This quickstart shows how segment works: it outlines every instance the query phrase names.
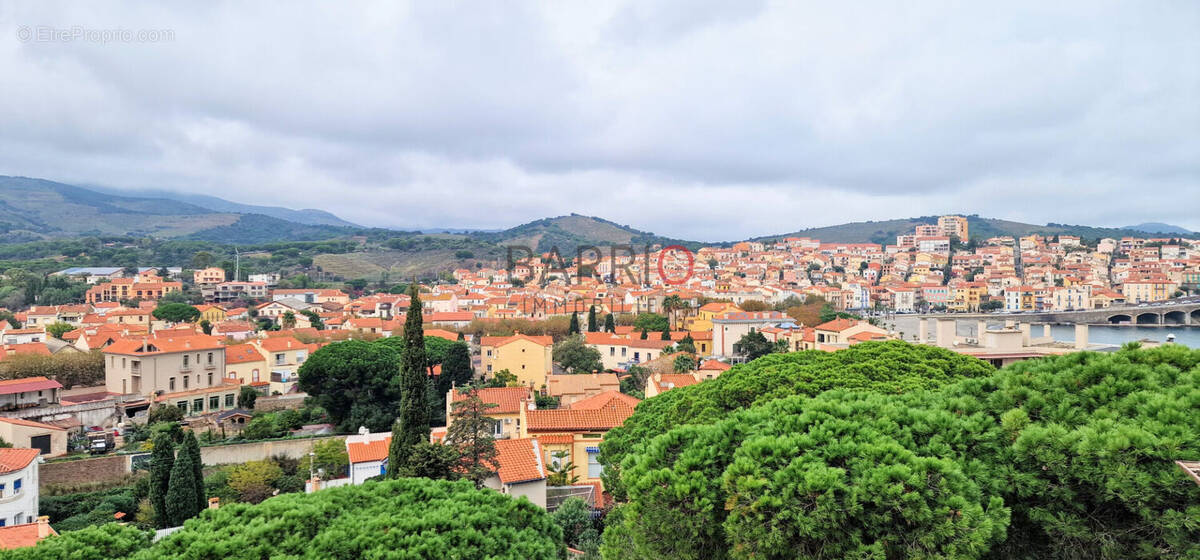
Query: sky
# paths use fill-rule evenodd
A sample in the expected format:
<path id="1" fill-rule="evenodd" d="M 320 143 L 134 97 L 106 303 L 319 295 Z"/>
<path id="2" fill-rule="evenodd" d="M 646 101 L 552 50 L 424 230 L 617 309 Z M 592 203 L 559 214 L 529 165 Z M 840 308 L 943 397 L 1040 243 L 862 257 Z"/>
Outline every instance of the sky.
<path id="1" fill-rule="evenodd" d="M 598 216 L 662 235 L 706 241 L 730 240 L 848 222 L 961 212 L 1021 221 L 1117 226 L 1157 220 L 1200 231 L 1200 1 L 879 2 L 657 1 L 603 2 L 211 2 L 195 3 L 0 1 L 0 173 L 133 190 L 153 189 L 208 194 L 244 203 L 323 209 L 362 225 L 402 228 L 501 228 L 572 212 Z"/>

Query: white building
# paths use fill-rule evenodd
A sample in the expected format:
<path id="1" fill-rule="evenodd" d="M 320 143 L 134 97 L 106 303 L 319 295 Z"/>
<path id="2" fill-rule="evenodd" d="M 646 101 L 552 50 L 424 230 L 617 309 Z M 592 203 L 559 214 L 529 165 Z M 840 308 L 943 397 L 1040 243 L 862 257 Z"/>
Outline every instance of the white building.
<path id="1" fill-rule="evenodd" d="M 717 356 L 732 356 L 737 353 L 734 347 L 744 335 L 768 327 L 774 326 L 786 321 L 790 321 L 789 317 L 782 313 L 772 311 L 768 312 L 737 312 L 727 313 L 713 319 L 713 353 Z"/>
<path id="2" fill-rule="evenodd" d="M 361 484 L 370 478 L 386 473 L 386 465 L 391 438 L 391 432 L 371 433 L 365 428 L 360 428 L 359 433 L 346 437 L 346 444 L 349 461 L 349 471 L 351 484 Z"/>
<path id="3" fill-rule="evenodd" d="M 27 448 L 0 448 L 0 527 L 23 524 L 34 523 L 38 516 L 39 488 L 38 471 L 40 450 Z"/>

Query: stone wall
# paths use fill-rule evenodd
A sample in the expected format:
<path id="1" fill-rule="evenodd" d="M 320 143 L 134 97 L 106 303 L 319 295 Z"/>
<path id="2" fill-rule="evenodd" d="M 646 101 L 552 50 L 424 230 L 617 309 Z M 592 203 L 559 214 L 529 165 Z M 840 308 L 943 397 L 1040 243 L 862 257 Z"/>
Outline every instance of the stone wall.
<path id="1" fill-rule="evenodd" d="M 49 485 L 106 482 L 117 482 L 130 473 L 130 456 L 118 455 L 107 456 L 67 461 L 51 462 L 44 463 L 39 466 L 39 486 L 43 488 Z"/>

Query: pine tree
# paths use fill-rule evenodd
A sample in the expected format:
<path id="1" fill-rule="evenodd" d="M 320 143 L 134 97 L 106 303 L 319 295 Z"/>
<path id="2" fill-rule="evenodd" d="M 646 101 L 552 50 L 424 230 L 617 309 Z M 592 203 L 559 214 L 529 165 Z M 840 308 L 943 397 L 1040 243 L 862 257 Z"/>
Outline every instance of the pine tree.
<path id="1" fill-rule="evenodd" d="M 598 332 L 598 322 L 597 313 L 595 305 L 591 305 L 588 312 L 587 323 L 588 332 Z"/>
<path id="2" fill-rule="evenodd" d="M 580 328 L 579 321 L 578 317 L 576 313 L 572 313 L 571 316 L 568 331 L 568 335 L 574 335 L 580 333 Z"/>
<path id="3" fill-rule="evenodd" d="M 197 512 L 202 511 L 208 506 L 206 492 L 204 485 L 203 466 L 200 447 L 198 441 L 193 432 L 189 430 L 186 435 L 181 448 L 181 452 L 189 454 L 192 458 L 194 476 L 196 485 L 197 503 Z"/>
<path id="4" fill-rule="evenodd" d="M 454 403 L 451 410 L 454 419 L 447 432 L 446 439 L 447 444 L 454 446 L 458 449 L 465 478 L 475 481 L 477 486 L 481 486 L 484 480 L 493 473 L 497 454 L 493 433 L 493 421 L 487 417 L 487 410 L 498 405 L 491 403 L 484 403 L 475 389 L 471 389 L 466 398 Z"/>
<path id="5" fill-rule="evenodd" d="M 409 293 L 411 301 L 406 319 L 404 332 L 405 346 L 402 355 L 400 378 L 400 415 L 393 429 L 393 435 L 389 450 L 389 477 L 398 477 L 405 471 L 413 446 L 430 441 L 430 429 L 425 370 L 427 361 L 424 343 L 422 305 L 415 281 L 410 286 Z"/>
<path id="6" fill-rule="evenodd" d="M 614 318 L 612 313 L 606 315 L 605 320 L 604 331 L 611 333 L 615 333 L 615 323 Z"/>
<path id="7" fill-rule="evenodd" d="M 165 528 L 169 526 L 166 503 L 170 477 L 175 460 L 174 451 L 174 444 L 169 434 L 165 432 L 160 432 L 154 436 L 152 441 L 153 449 L 151 456 L 149 482 L 150 480 L 149 497 L 155 513 L 155 520 L 158 528 Z"/>
<path id="8" fill-rule="evenodd" d="M 185 450 L 177 457 L 171 470 L 167 493 L 165 499 L 166 516 L 169 527 L 181 526 L 186 520 L 198 514 L 200 510 L 198 506 L 196 472 L 193 455 Z"/>

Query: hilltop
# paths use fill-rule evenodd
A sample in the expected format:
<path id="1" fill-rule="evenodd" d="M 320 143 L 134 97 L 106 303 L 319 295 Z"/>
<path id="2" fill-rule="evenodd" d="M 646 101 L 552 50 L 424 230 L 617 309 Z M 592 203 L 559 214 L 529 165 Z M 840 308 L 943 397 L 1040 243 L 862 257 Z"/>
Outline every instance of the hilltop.
<path id="1" fill-rule="evenodd" d="M 318 240 L 352 233 L 356 227 L 319 225 L 254 213 L 212 209 L 218 202 L 225 203 L 227 208 L 272 211 L 270 207 L 242 205 L 213 197 L 193 197 L 198 203 L 188 202 L 175 198 L 128 196 L 34 178 L 0 176 L 0 242 L 17 242 L 84 236 L 123 235 L 181 238 L 244 243 L 274 240 Z M 320 215 L 327 214 L 334 221 L 343 222 L 331 214 L 313 211 L 279 209 L 292 216 L 305 216 L 310 221 L 330 220 Z"/>
<path id="2" fill-rule="evenodd" d="M 697 242 L 668 238 L 596 217 L 573 214 L 537 220 L 498 232 L 474 232 L 469 234 L 473 239 L 501 245 L 521 245 L 530 247 L 542 253 L 556 247 L 564 257 L 574 255 L 578 246 L 594 245 L 604 247 L 615 244 L 628 244 L 636 246 L 678 244 L 694 248 L 702 245 Z"/>
<path id="3" fill-rule="evenodd" d="M 777 239 L 784 237 L 810 237 L 830 242 L 849 243 L 853 242 L 894 243 L 897 235 L 911 233 L 916 225 L 936 224 L 938 216 L 923 216 L 921 217 L 880 221 L 868 221 L 805 229 L 783 234 L 760 237 L 755 240 Z M 968 220 L 971 237 L 980 239 L 998 236 L 1024 236 L 1034 234 L 1050 236 L 1057 235 L 1072 235 L 1091 240 L 1107 237 L 1146 236 L 1147 232 L 1129 228 L 1111 228 L 1051 223 L 1040 225 L 969 215 Z M 1185 233 L 1183 237 L 1195 237 L 1200 235 L 1195 233 Z"/>

